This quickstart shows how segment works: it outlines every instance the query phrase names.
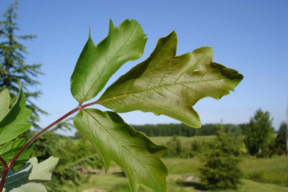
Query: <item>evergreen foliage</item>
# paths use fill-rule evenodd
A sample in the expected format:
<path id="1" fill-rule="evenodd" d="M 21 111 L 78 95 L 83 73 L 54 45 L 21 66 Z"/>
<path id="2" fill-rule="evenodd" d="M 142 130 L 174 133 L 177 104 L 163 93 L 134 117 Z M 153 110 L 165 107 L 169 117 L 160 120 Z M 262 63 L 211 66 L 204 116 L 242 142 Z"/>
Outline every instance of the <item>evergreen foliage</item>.
<path id="1" fill-rule="evenodd" d="M 22 85 L 25 93 L 25 97 L 27 100 L 27 107 L 33 111 L 32 121 L 34 122 L 39 120 L 39 114 L 46 114 L 46 112 L 37 106 L 32 100 L 39 97 L 41 93 L 40 91 L 31 91 L 31 87 L 41 84 L 36 79 L 39 75 L 43 74 L 40 69 L 42 64 L 26 64 L 24 59 L 27 53 L 26 48 L 20 41 L 25 40 L 31 40 L 37 37 L 34 35 L 18 35 L 16 32 L 20 30 L 16 21 L 18 16 L 15 11 L 18 7 L 18 2 L 19 1 L 15 0 L 15 2 L 9 6 L 3 16 L 3 20 L 0 20 L 0 91 L 8 87 L 11 97 L 11 105 L 15 100 L 19 91 L 19 81 Z M 35 122 L 34 124 L 35 128 L 39 127 Z"/>
<path id="2" fill-rule="evenodd" d="M 204 157 L 204 167 L 200 168 L 201 176 L 201 182 L 203 186 L 207 189 L 215 190 L 216 189 L 236 189 L 239 185 L 242 174 L 238 166 L 240 160 L 236 158 L 235 155 L 239 155 L 239 149 L 240 149 L 238 141 L 240 137 L 236 134 L 226 133 L 222 130 L 217 133 L 217 137 L 215 143 L 215 149 L 210 150 Z"/>
<path id="3" fill-rule="evenodd" d="M 240 184 L 241 172 L 239 168 L 238 167 L 239 160 L 234 157 L 234 156 L 226 154 L 222 151 L 222 150 L 218 149 L 217 150 L 213 150 L 209 153 L 206 155 L 205 160 L 204 167 L 200 169 L 201 175 L 201 182 L 203 186 L 207 189 L 215 190 L 216 189 L 236 189 L 239 184 Z"/>
<path id="4" fill-rule="evenodd" d="M 274 130 L 272 126 L 272 118 L 270 118 L 270 114 L 268 111 L 264 112 L 260 109 L 255 112 L 255 116 L 251 118 L 247 130 L 246 136 L 244 141 L 248 151 L 251 155 L 256 155 L 258 152 L 260 156 L 262 152 L 268 149 L 269 141 L 270 140 L 272 135 L 271 134 Z"/>
<path id="5" fill-rule="evenodd" d="M 79 141 L 75 141 L 67 137 L 56 134 L 50 131 L 41 136 L 35 141 L 32 156 L 37 157 L 40 162 L 46 159 L 51 156 L 58 157 L 61 159 L 61 163 L 53 173 L 52 179 L 49 183 L 45 183 L 46 188 L 50 192 L 65 192 L 62 186 L 76 187 L 88 181 L 89 177 L 84 175 L 77 170 L 78 168 L 85 169 L 102 169 L 103 165 L 98 154 L 95 154 L 95 149 L 87 139 L 83 137 Z M 25 135 L 29 139 L 34 133 L 31 131 L 27 131 Z"/>
<path id="6" fill-rule="evenodd" d="M 287 124 L 284 122 L 282 122 L 278 131 L 278 132 L 277 136 L 275 140 L 276 150 L 278 154 L 278 155 L 285 154 L 286 152 L 286 138 Z"/>
<path id="7" fill-rule="evenodd" d="M 242 142 L 241 135 L 241 130 L 236 128 L 231 128 L 226 131 L 226 132 L 222 129 L 219 130 L 216 135 L 217 137 L 216 141 L 218 146 L 225 154 L 237 156 L 240 155 L 241 151 L 241 147 L 243 140 Z"/>
<path id="8" fill-rule="evenodd" d="M 167 143 L 168 150 L 167 152 L 167 156 L 174 156 L 179 157 L 181 153 L 182 149 L 181 140 L 176 137 L 178 136 L 174 135 L 172 139 Z"/>

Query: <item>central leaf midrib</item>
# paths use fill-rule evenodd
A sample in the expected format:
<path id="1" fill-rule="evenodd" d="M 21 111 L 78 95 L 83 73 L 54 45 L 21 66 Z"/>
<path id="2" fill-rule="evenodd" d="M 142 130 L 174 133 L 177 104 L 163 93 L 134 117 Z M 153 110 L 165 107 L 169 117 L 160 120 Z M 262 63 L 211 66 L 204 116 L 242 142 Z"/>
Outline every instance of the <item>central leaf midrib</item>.
<path id="1" fill-rule="evenodd" d="M 102 127 L 107 134 L 111 136 L 111 138 L 113 138 L 120 148 L 124 148 L 127 152 L 129 154 L 142 165 L 145 170 L 150 173 L 151 177 L 153 177 L 150 172 L 151 171 L 147 170 L 146 166 L 143 164 L 142 164 L 140 160 L 136 158 L 133 154 L 131 154 L 127 148 L 126 149 L 125 145 L 122 144 L 117 141 L 117 139 L 114 139 L 116 138 L 112 136 L 107 129 L 103 126 L 102 125 L 98 120 L 84 109 L 82 111 L 88 115 L 89 116 L 96 121 L 99 126 Z M 158 189 L 159 187 L 157 183 Z M 124 164 L 123 167 L 124 169 Z"/>
<path id="2" fill-rule="evenodd" d="M 116 99 L 127 96 L 134 96 L 132 95 L 137 94 L 150 91 L 153 90 L 169 87 L 170 87 L 183 84 L 189 84 L 203 82 L 215 81 L 222 80 L 227 80 L 227 78 L 221 78 L 221 79 L 205 80 L 195 81 L 189 82 L 185 82 L 169 84 L 156 87 L 154 87 L 149 89 L 136 92 L 128 93 L 117 96 L 112 97 L 107 99 L 99 100 L 98 99 L 97 103 L 101 104 L 100 103 Z"/>
<path id="3" fill-rule="evenodd" d="M 131 33 L 131 34 L 125 41 L 121 46 L 119 49 L 111 59 L 109 62 L 106 62 L 106 64 L 97 77 L 98 78 L 95 78 L 92 84 L 87 91 L 86 94 L 83 95 L 83 97 L 82 101 L 85 100 L 85 99 L 89 93 L 91 89 L 92 89 L 94 85 L 100 77 L 102 73 L 107 67 L 110 63 L 115 57 L 127 42 L 131 37 L 135 30 L 137 26 L 138 25 L 136 25 Z M 107 51 L 106 53 L 105 51 L 105 60 L 107 61 L 106 58 Z M 95 48 L 96 50 L 96 47 Z"/>

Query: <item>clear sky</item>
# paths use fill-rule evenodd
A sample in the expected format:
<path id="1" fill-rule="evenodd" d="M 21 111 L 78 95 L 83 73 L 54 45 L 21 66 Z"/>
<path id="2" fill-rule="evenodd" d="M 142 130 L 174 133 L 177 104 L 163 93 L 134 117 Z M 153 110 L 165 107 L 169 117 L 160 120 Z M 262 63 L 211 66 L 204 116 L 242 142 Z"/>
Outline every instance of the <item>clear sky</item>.
<path id="1" fill-rule="evenodd" d="M 148 38 L 144 54 L 138 61 L 126 63 L 110 80 L 107 85 L 113 82 L 132 67 L 147 58 L 153 50 L 158 38 L 168 35 L 174 29 L 178 36 L 178 46 L 177 55 L 189 52 L 201 46 L 212 46 L 214 51 L 214 61 L 237 70 L 244 75 L 244 80 L 236 87 L 235 91 L 219 100 L 215 100 L 211 98 L 206 98 L 198 102 L 194 107 L 201 117 L 202 123 L 219 123 L 222 119 L 224 123 L 243 123 L 248 122 L 258 108 L 271 113 L 274 127 L 278 129 L 281 122 L 285 121 L 286 113 L 288 90 L 288 0 L 271 1 L 265 0 L 218 1 L 212 0 L 188 0 L 184 1 L 160 0 L 147 0 L 143 1 L 127 0 L 123 1 L 97 0 L 87 0 L 83 1 L 75 0 L 64 1 L 54 0 L 19 0 L 19 17 L 18 22 L 21 29 L 20 34 L 35 34 L 39 37 L 32 41 L 23 42 L 28 48 L 29 54 L 26 58 L 27 63 L 43 63 L 42 71 L 46 74 L 38 79 L 43 83 L 36 89 L 42 89 L 43 95 L 35 102 L 42 108 L 48 111 L 51 115 L 41 117 L 41 125 L 45 126 L 78 105 L 70 93 L 70 78 L 79 55 L 87 39 L 90 25 L 92 38 L 95 44 L 107 36 L 109 19 L 111 18 L 116 26 L 126 19 L 135 19 L 141 24 Z M 127 123 L 134 124 L 176 123 L 177 121 L 165 116 L 156 116 L 152 113 L 132 112 L 121 115 Z M 12 0 L 0 0 L 0 12 L 2 15 Z M 105 108 L 99 106 L 100 110 Z"/>

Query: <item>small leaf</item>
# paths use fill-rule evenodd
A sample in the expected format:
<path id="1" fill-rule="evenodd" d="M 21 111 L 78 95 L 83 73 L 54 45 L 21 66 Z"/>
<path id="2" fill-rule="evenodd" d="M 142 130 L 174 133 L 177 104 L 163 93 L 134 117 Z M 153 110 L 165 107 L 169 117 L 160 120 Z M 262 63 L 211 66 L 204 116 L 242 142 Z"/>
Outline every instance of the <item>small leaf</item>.
<path id="1" fill-rule="evenodd" d="M 71 77 L 71 93 L 76 100 L 81 103 L 89 100 L 95 97 L 103 88 L 112 75 L 125 63 L 131 60 L 135 60 L 141 57 L 144 51 L 144 47 L 146 43 L 146 40 L 144 32 L 140 25 L 134 20 L 126 20 L 117 27 L 114 26 L 111 20 L 110 23 L 109 32 L 108 36 L 95 47 L 95 46 L 90 36 L 80 55 L 73 73 Z"/>
<path id="2" fill-rule="evenodd" d="M 146 137 L 143 133 L 135 131 L 134 129 L 123 121 L 120 116 L 113 112 L 103 112 L 96 109 L 84 109 L 77 114 L 74 119 L 75 128 L 84 135 L 89 138 L 99 152 L 103 159 L 105 164 L 106 170 L 108 170 L 110 165 L 110 161 L 113 161 L 123 169 L 129 178 L 131 190 L 135 192 L 139 189 L 139 184 L 144 185 L 152 189 L 156 192 L 166 192 L 166 182 L 167 170 L 160 158 L 166 151 L 165 147 L 156 145 Z"/>
<path id="3" fill-rule="evenodd" d="M 44 161 L 38 164 L 38 161 L 36 157 L 32 158 L 27 162 L 23 168 L 16 172 L 10 171 L 9 172 L 4 185 L 4 191 L 7 192 L 29 192 L 45 192 L 47 191 L 43 184 L 39 183 L 40 182 L 47 181 L 51 180 L 53 170 L 55 169 L 58 163 L 59 159 L 57 158 L 51 157 Z"/>
<path id="4" fill-rule="evenodd" d="M 148 59 L 133 68 L 127 73 L 121 77 L 105 91 L 97 103 L 98 103 L 117 112 L 127 112 L 136 110 L 140 110 L 144 112 L 152 112 L 158 115 L 163 114 L 178 120 L 190 126 L 197 128 L 201 126 L 200 118 L 195 110 L 191 107 L 199 100 L 205 97 L 210 97 L 218 99 L 227 94 L 234 89 L 243 78 L 243 75 L 232 69 L 227 68 L 222 65 L 212 62 L 213 54 L 212 48 L 208 47 L 204 47 L 197 49 L 190 53 L 175 57 L 177 44 L 177 37 L 175 32 L 173 32 L 165 38 L 160 39 L 154 51 Z"/>
<path id="5" fill-rule="evenodd" d="M 0 156 L 7 162 L 8 162 L 13 159 L 13 158 L 20 150 L 26 143 L 26 139 L 21 139 L 13 141 L 12 141 L 2 146 L 0 146 Z M 33 148 L 31 144 L 18 158 L 14 163 L 13 166 L 15 166 L 19 164 L 20 163 L 26 162 L 28 160 Z"/>
<path id="6" fill-rule="evenodd" d="M 27 122 L 30 117 L 31 117 L 32 113 L 31 109 L 26 108 L 26 102 L 22 88 L 21 86 L 19 92 L 18 97 L 11 109 L 7 114 L 2 120 L 0 123 L 0 145 L 1 145 L 15 138 L 22 133 L 28 130 L 32 124 L 33 123 Z"/>
<path id="7" fill-rule="evenodd" d="M 9 110 L 10 98 L 9 90 L 8 89 L 4 89 L 0 94 L 0 120 L 1 122 L 4 117 L 5 117 Z"/>

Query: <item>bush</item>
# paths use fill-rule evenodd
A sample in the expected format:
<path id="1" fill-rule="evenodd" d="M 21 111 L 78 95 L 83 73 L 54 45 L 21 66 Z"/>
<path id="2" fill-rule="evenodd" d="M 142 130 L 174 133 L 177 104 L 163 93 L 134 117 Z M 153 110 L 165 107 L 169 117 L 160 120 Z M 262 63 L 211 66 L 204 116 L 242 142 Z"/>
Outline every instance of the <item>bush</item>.
<path id="1" fill-rule="evenodd" d="M 204 167 L 200 168 L 201 178 L 201 184 L 207 189 L 215 190 L 216 189 L 236 189 L 240 183 L 241 173 L 240 169 L 238 167 L 239 161 L 236 157 L 229 155 L 225 154 L 222 150 L 218 149 L 215 149 L 206 154 L 204 162 Z"/>
<path id="2" fill-rule="evenodd" d="M 175 134 L 171 140 L 167 142 L 168 151 L 167 152 L 167 156 L 170 157 L 180 157 L 182 149 L 182 146 L 180 138 L 179 140 Z"/>

